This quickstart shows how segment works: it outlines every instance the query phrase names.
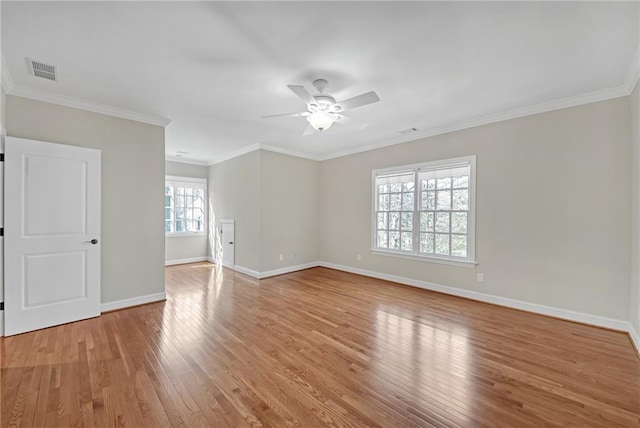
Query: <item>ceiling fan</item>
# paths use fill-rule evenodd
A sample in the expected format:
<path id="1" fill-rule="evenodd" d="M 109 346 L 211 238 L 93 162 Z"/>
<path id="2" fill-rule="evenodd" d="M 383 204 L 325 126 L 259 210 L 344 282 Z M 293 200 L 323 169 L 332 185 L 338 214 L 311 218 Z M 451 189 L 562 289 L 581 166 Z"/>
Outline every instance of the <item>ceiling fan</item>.
<path id="1" fill-rule="evenodd" d="M 333 123 L 339 123 L 361 129 L 365 128 L 368 124 L 359 120 L 344 115 L 343 112 L 349 110 L 379 101 L 380 99 L 374 91 L 369 92 L 338 102 L 331 95 L 323 93 L 328 86 L 328 81 L 324 79 L 317 79 L 311 83 L 318 93 L 312 96 L 303 85 L 288 85 L 288 88 L 292 90 L 307 106 L 307 111 L 301 112 L 263 116 L 263 118 L 269 118 L 286 116 L 305 117 L 309 124 L 303 135 L 309 135 L 319 131 L 323 131 L 330 128 Z"/>

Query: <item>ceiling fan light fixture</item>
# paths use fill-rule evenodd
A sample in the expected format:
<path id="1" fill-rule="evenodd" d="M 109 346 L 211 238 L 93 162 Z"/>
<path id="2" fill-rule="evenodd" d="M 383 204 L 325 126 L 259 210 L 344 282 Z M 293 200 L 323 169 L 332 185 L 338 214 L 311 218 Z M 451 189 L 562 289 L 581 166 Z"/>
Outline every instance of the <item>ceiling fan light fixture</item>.
<path id="1" fill-rule="evenodd" d="M 330 126 L 340 118 L 338 116 L 325 111 L 316 111 L 307 116 L 306 118 L 310 125 L 315 129 L 319 131 L 327 130 Z"/>

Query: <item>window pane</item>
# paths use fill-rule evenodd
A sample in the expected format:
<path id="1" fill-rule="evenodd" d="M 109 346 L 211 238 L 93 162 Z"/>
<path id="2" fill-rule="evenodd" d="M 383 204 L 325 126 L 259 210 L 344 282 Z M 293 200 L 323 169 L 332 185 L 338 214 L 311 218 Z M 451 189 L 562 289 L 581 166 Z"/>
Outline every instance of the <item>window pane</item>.
<path id="1" fill-rule="evenodd" d="M 464 235 L 451 235 L 451 255 L 461 257 L 467 257 L 467 237 Z"/>
<path id="2" fill-rule="evenodd" d="M 413 213 L 411 212 L 402 212 L 401 215 L 401 229 L 406 231 L 410 231 L 413 230 Z"/>
<path id="3" fill-rule="evenodd" d="M 412 181 L 408 182 L 403 183 L 402 191 L 405 192 L 413 192 L 414 188 L 414 182 Z"/>
<path id="4" fill-rule="evenodd" d="M 382 248 L 387 248 L 387 232 L 385 231 L 378 231 L 377 234 L 377 247 Z"/>
<path id="5" fill-rule="evenodd" d="M 184 188 L 180 187 L 176 187 L 175 190 L 175 194 L 178 195 L 184 195 Z"/>
<path id="6" fill-rule="evenodd" d="M 433 231 L 434 225 L 434 213 L 432 212 L 421 212 L 420 215 L 420 230 L 423 231 Z"/>
<path id="7" fill-rule="evenodd" d="M 182 220 L 176 220 L 176 232 L 180 232 L 184 231 L 184 225 Z"/>
<path id="8" fill-rule="evenodd" d="M 451 191 L 447 190 L 445 191 L 438 191 L 437 194 L 437 210 L 450 210 L 451 208 Z"/>
<path id="9" fill-rule="evenodd" d="M 468 186 L 468 176 L 463 176 L 461 177 L 455 177 L 453 180 L 453 188 L 467 188 Z"/>
<path id="10" fill-rule="evenodd" d="M 165 194 L 168 195 L 171 193 L 171 187 L 167 186 L 165 186 Z"/>
<path id="11" fill-rule="evenodd" d="M 441 255 L 449 255 L 449 236 L 451 235 L 445 234 L 436 234 L 435 245 L 435 253 Z"/>
<path id="12" fill-rule="evenodd" d="M 171 220 L 171 209 L 169 208 L 165 208 L 165 220 Z"/>
<path id="13" fill-rule="evenodd" d="M 378 202 L 378 210 L 381 211 L 389 211 L 389 197 L 388 193 L 383 195 L 379 195 Z"/>
<path id="14" fill-rule="evenodd" d="M 430 233 L 426 234 L 421 234 L 420 237 L 420 252 L 424 253 L 428 253 L 432 254 L 434 251 L 434 235 Z"/>
<path id="15" fill-rule="evenodd" d="M 436 185 L 436 181 L 435 179 L 431 179 L 425 180 L 427 179 L 422 179 L 423 180 L 420 180 L 421 187 L 420 185 L 421 190 L 435 190 Z"/>
<path id="16" fill-rule="evenodd" d="M 447 189 L 451 187 L 451 178 L 449 177 L 445 178 L 441 178 L 437 179 L 437 188 L 440 189 Z"/>
<path id="17" fill-rule="evenodd" d="M 400 232 L 389 232 L 389 248 L 392 249 L 400 249 Z"/>
<path id="18" fill-rule="evenodd" d="M 401 209 L 401 194 L 391 194 L 390 197 L 390 211 L 400 211 Z"/>
<path id="19" fill-rule="evenodd" d="M 453 195 L 452 210 L 468 210 L 468 189 L 462 190 L 453 190 Z"/>
<path id="20" fill-rule="evenodd" d="M 165 221 L 165 232 L 171 232 L 171 222 L 169 221 Z"/>
<path id="21" fill-rule="evenodd" d="M 165 195 L 165 205 L 166 207 L 170 207 L 171 205 L 171 198 L 168 194 L 166 197 Z"/>
<path id="22" fill-rule="evenodd" d="M 185 190 L 185 194 L 189 196 L 191 196 L 193 193 L 193 189 L 191 188 L 186 188 Z"/>
<path id="23" fill-rule="evenodd" d="M 422 192 L 421 197 L 421 210 L 435 210 L 435 192 L 431 191 L 427 192 Z"/>
<path id="24" fill-rule="evenodd" d="M 378 192 L 381 193 L 388 193 L 389 191 L 389 185 L 387 184 L 382 184 L 378 185 Z"/>
<path id="25" fill-rule="evenodd" d="M 451 215 L 451 231 L 455 233 L 467 233 L 467 212 L 452 212 Z"/>
<path id="26" fill-rule="evenodd" d="M 390 191 L 393 192 L 401 192 L 402 187 L 402 183 L 392 183 L 390 186 Z"/>
<path id="27" fill-rule="evenodd" d="M 436 217 L 435 228 L 436 232 L 444 232 L 448 233 L 449 231 L 449 213 L 447 212 L 438 212 L 437 214 L 436 212 Z"/>
<path id="28" fill-rule="evenodd" d="M 414 207 L 414 194 L 412 193 L 403 193 L 402 196 L 402 210 L 405 211 L 413 211 Z"/>
<path id="29" fill-rule="evenodd" d="M 381 213 L 377 213 L 377 229 L 387 229 L 387 213 L 385 212 L 379 212 Z"/>
<path id="30" fill-rule="evenodd" d="M 412 242 L 413 236 L 412 232 L 401 232 L 401 249 L 407 251 L 412 251 Z"/>
<path id="31" fill-rule="evenodd" d="M 399 230 L 400 228 L 400 213 L 398 212 L 393 212 L 389 213 L 389 229 L 392 230 Z"/>

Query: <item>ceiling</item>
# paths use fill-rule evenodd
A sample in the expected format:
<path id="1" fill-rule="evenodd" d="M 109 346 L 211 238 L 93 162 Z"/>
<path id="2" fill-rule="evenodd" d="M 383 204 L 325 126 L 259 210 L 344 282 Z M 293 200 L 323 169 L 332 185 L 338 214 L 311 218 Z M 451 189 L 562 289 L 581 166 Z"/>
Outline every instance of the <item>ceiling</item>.
<path id="1" fill-rule="evenodd" d="M 459 128 L 592 100 L 622 96 L 637 63 L 639 3 L 635 2 L 163 2 L 2 2 L 2 54 L 17 90 L 41 98 L 79 100 L 141 114 L 140 118 L 157 117 L 171 119 L 166 131 L 167 156 L 186 151 L 185 158 L 210 163 L 259 144 L 287 152 L 322 159 Z M 329 79 L 328 92 L 340 100 L 375 89 L 382 101 L 350 111 L 350 116 L 370 123 L 362 132 L 337 124 L 322 133 L 304 137 L 305 119 L 297 117 L 261 119 L 265 115 L 305 110 L 301 101 L 287 88 L 287 84 L 304 84 L 312 92 L 311 81 L 317 78 Z M 57 66 L 58 82 L 52 82 L 29 75 L 25 56 Z M 416 127 L 419 131 L 405 135 L 398 131 Z"/>

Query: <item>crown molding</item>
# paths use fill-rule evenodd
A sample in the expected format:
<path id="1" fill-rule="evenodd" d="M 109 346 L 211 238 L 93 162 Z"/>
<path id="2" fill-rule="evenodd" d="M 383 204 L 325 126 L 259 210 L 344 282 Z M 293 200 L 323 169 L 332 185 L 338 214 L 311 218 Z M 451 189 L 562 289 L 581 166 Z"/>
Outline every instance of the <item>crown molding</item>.
<path id="1" fill-rule="evenodd" d="M 426 129 L 384 142 L 335 152 L 318 157 L 317 160 L 322 161 L 341 157 L 403 143 L 476 127 L 504 121 L 553 111 L 626 96 L 630 94 L 626 84 L 621 86 L 597 91 L 538 104 L 528 106 L 467 120 L 460 121 L 445 125 Z"/>
<path id="2" fill-rule="evenodd" d="M 7 91 L 8 94 L 64 106 L 93 112 L 158 126 L 165 127 L 172 121 L 163 117 L 136 112 L 120 108 L 62 95 L 18 85 L 14 85 L 10 91 Z"/>
<path id="3" fill-rule="evenodd" d="M 195 165 L 202 166 L 208 166 L 208 163 L 205 161 L 180 157 L 174 156 L 166 156 L 165 159 L 167 161 L 175 162 L 179 163 Z"/>
<path id="4" fill-rule="evenodd" d="M 224 156 L 216 159 L 208 163 L 207 165 L 210 166 L 229 160 L 260 149 L 260 144 L 254 144 L 249 146 L 248 146 Z"/>
<path id="5" fill-rule="evenodd" d="M 629 96 L 633 91 L 640 78 L 640 45 L 635 53 L 634 57 L 631 63 L 626 76 L 625 80 L 624 87 Z"/>
<path id="6" fill-rule="evenodd" d="M 1 83 L 2 87 L 7 94 L 14 88 L 15 84 L 6 62 L 3 55 L 1 57 L 1 74 L 2 72 L 1 79 Z"/>
<path id="7" fill-rule="evenodd" d="M 297 157 L 310 160 L 317 161 L 319 160 L 317 156 L 315 156 L 300 152 L 292 150 L 281 148 L 260 143 L 259 145 L 260 149 L 267 151 L 278 153 L 290 156 Z"/>

